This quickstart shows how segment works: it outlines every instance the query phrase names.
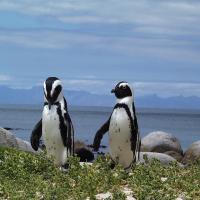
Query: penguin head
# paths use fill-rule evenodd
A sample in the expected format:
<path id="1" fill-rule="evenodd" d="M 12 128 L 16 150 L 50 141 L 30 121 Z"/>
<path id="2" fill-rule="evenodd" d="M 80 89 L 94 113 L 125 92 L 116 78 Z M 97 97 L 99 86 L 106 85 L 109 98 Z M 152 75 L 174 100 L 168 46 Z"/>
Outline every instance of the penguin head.
<path id="1" fill-rule="evenodd" d="M 44 94 L 47 102 L 49 106 L 49 109 L 51 109 L 51 105 L 52 105 L 57 102 L 61 100 L 63 98 L 62 89 L 61 81 L 58 78 L 54 77 L 49 77 L 49 79 L 48 77 L 44 83 Z"/>
<path id="2" fill-rule="evenodd" d="M 120 82 L 116 85 L 114 89 L 111 90 L 111 93 L 114 93 L 117 98 L 118 99 L 122 99 L 126 97 L 132 97 L 133 94 L 132 93 L 131 87 L 127 82 L 123 81 Z"/>

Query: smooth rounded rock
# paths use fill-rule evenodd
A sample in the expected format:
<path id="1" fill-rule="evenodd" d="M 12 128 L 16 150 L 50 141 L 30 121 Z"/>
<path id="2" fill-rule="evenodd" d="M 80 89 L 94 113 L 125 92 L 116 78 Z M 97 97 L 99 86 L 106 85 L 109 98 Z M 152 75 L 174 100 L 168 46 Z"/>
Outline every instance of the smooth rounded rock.
<path id="1" fill-rule="evenodd" d="M 178 165 L 182 167 L 183 165 L 180 163 L 179 163 L 172 157 L 168 155 L 162 153 L 150 152 L 140 152 L 140 160 L 136 161 L 140 164 L 141 163 L 146 163 L 146 161 L 145 156 L 146 156 L 148 161 L 155 160 L 153 159 L 159 160 L 161 164 L 166 165 L 168 165 L 173 162 L 177 162 L 178 163 Z"/>
<path id="2" fill-rule="evenodd" d="M 141 151 L 146 152 L 152 152 L 163 153 L 168 151 L 172 151 L 180 153 L 182 156 L 183 152 L 183 149 L 182 151 L 181 145 L 178 139 L 174 136 L 172 134 L 160 131 L 155 131 L 157 132 L 152 132 L 150 133 L 142 139 Z"/>
<path id="3" fill-rule="evenodd" d="M 36 153 L 37 152 L 33 150 L 30 143 L 21 139 L 18 138 L 14 136 L 15 135 L 11 133 L 11 132 L 0 127 L 0 146 L 16 148 L 17 149 L 30 152 Z"/>
<path id="4" fill-rule="evenodd" d="M 184 154 L 184 156 L 182 162 L 182 163 L 187 164 L 188 164 L 198 161 L 196 160 L 200 160 L 200 140 L 198 141 L 197 141 L 191 144 L 189 148 L 188 148 Z"/>

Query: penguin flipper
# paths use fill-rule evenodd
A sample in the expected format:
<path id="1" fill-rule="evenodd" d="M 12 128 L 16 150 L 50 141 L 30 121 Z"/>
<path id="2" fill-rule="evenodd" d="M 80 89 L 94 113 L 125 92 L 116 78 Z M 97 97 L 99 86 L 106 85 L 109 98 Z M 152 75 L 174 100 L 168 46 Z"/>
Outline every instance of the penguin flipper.
<path id="1" fill-rule="evenodd" d="M 74 130 L 72 121 L 68 112 L 66 112 L 64 116 L 65 116 L 65 120 L 67 121 L 68 126 L 66 126 L 67 131 L 66 140 L 66 147 L 69 148 L 70 151 L 73 156 L 74 154 Z"/>
<path id="2" fill-rule="evenodd" d="M 138 153 L 138 158 L 139 160 L 140 151 L 141 141 L 139 131 L 137 119 L 136 114 L 134 102 L 133 102 L 132 106 L 134 118 L 133 124 L 134 126 L 134 132 L 136 133 L 132 133 L 131 141 L 132 145 L 132 148 L 134 145 L 135 149 L 135 155 L 137 151 Z M 136 160 L 136 154 L 134 160 L 135 162 Z M 133 136 L 136 135 L 136 137 Z"/>
<path id="3" fill-rule="evenodd" d="M 99 147 L 100 147 L 101 139 L 102 139 L 104 134 L 107 132 L 108 132 L 110 123 L 110 120 L 111 116 L 108 121 L 97 131 L 93 142 L 93 147 L 94 151 L 98 151 Z"/>
<path id="4" fill-rule="evenodd" d="M 42 118 L 35 126 L 32 132 L 30 140 L 32 148 L 36 151 L 38 150 L 39 144 L 40 139 L 42 135 Z"/>
<path id="5" fill-rule="evenodd" d="M 64 119 L 67 125 L 64 125 L 66 130 L 66 134 L 63 133 L 62 135 L 63 141 L 65 141 L 64 145 L 69 149 L 71 155 L 74 155 L 74 129 L 72 121 L 68 112 L 67 103 L 66 99 L 64 97 L 64 107 L 65 111 L 66 111 L 64 115 Z"/>

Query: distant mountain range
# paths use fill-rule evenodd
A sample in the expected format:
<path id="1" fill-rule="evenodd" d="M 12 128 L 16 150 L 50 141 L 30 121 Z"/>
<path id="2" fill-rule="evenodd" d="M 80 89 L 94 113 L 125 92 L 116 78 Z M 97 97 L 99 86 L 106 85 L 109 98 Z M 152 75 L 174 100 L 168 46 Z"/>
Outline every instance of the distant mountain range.
<path id="1" fill-rule="evenodd" d="M 156 95 L 146 95 L 148 96 L 135 97 L 136 107 L 147 108 L 173 108 L 196 109 L 200 109 L 200 97 L 192 96 L 191 97 L 177 96 L 165 98 L 162 98 Z M 0 86 L 0 104 L 43 104 L 43 91 L 42 87 L 34 87 L 31 89 L 12 89 L 8 87 L 4 86 Z M 65 90 L 64 93 L 69 105 L 78 106 L 113 106 L 115 102 L 115 99 L 113 95 L 98 95 L 83 91 L 75 91 Z"/>

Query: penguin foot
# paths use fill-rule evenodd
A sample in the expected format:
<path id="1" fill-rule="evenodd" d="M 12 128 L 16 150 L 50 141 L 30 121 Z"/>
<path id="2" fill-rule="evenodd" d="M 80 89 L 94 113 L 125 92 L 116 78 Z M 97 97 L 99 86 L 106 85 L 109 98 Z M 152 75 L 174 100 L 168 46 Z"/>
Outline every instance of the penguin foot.
<path id="1" fill-rule="evenodd" d="M 111 161 L 109 164 L 110 169 L 114 169 L 116 165 L 114 161 Z"/>
<path id="2" fill-rule="evenodd" d="M 65 169 L 68 169 L 69 167 L 69 163 L 68 162 L 63 165 L 61 166 Z"/>
<path id="3" fill-rule="evenodd" d="M 69 163 L 66 163 L 60 167 L 60 171 L 64 172 L 68 172 L 69 167 Z"/>

